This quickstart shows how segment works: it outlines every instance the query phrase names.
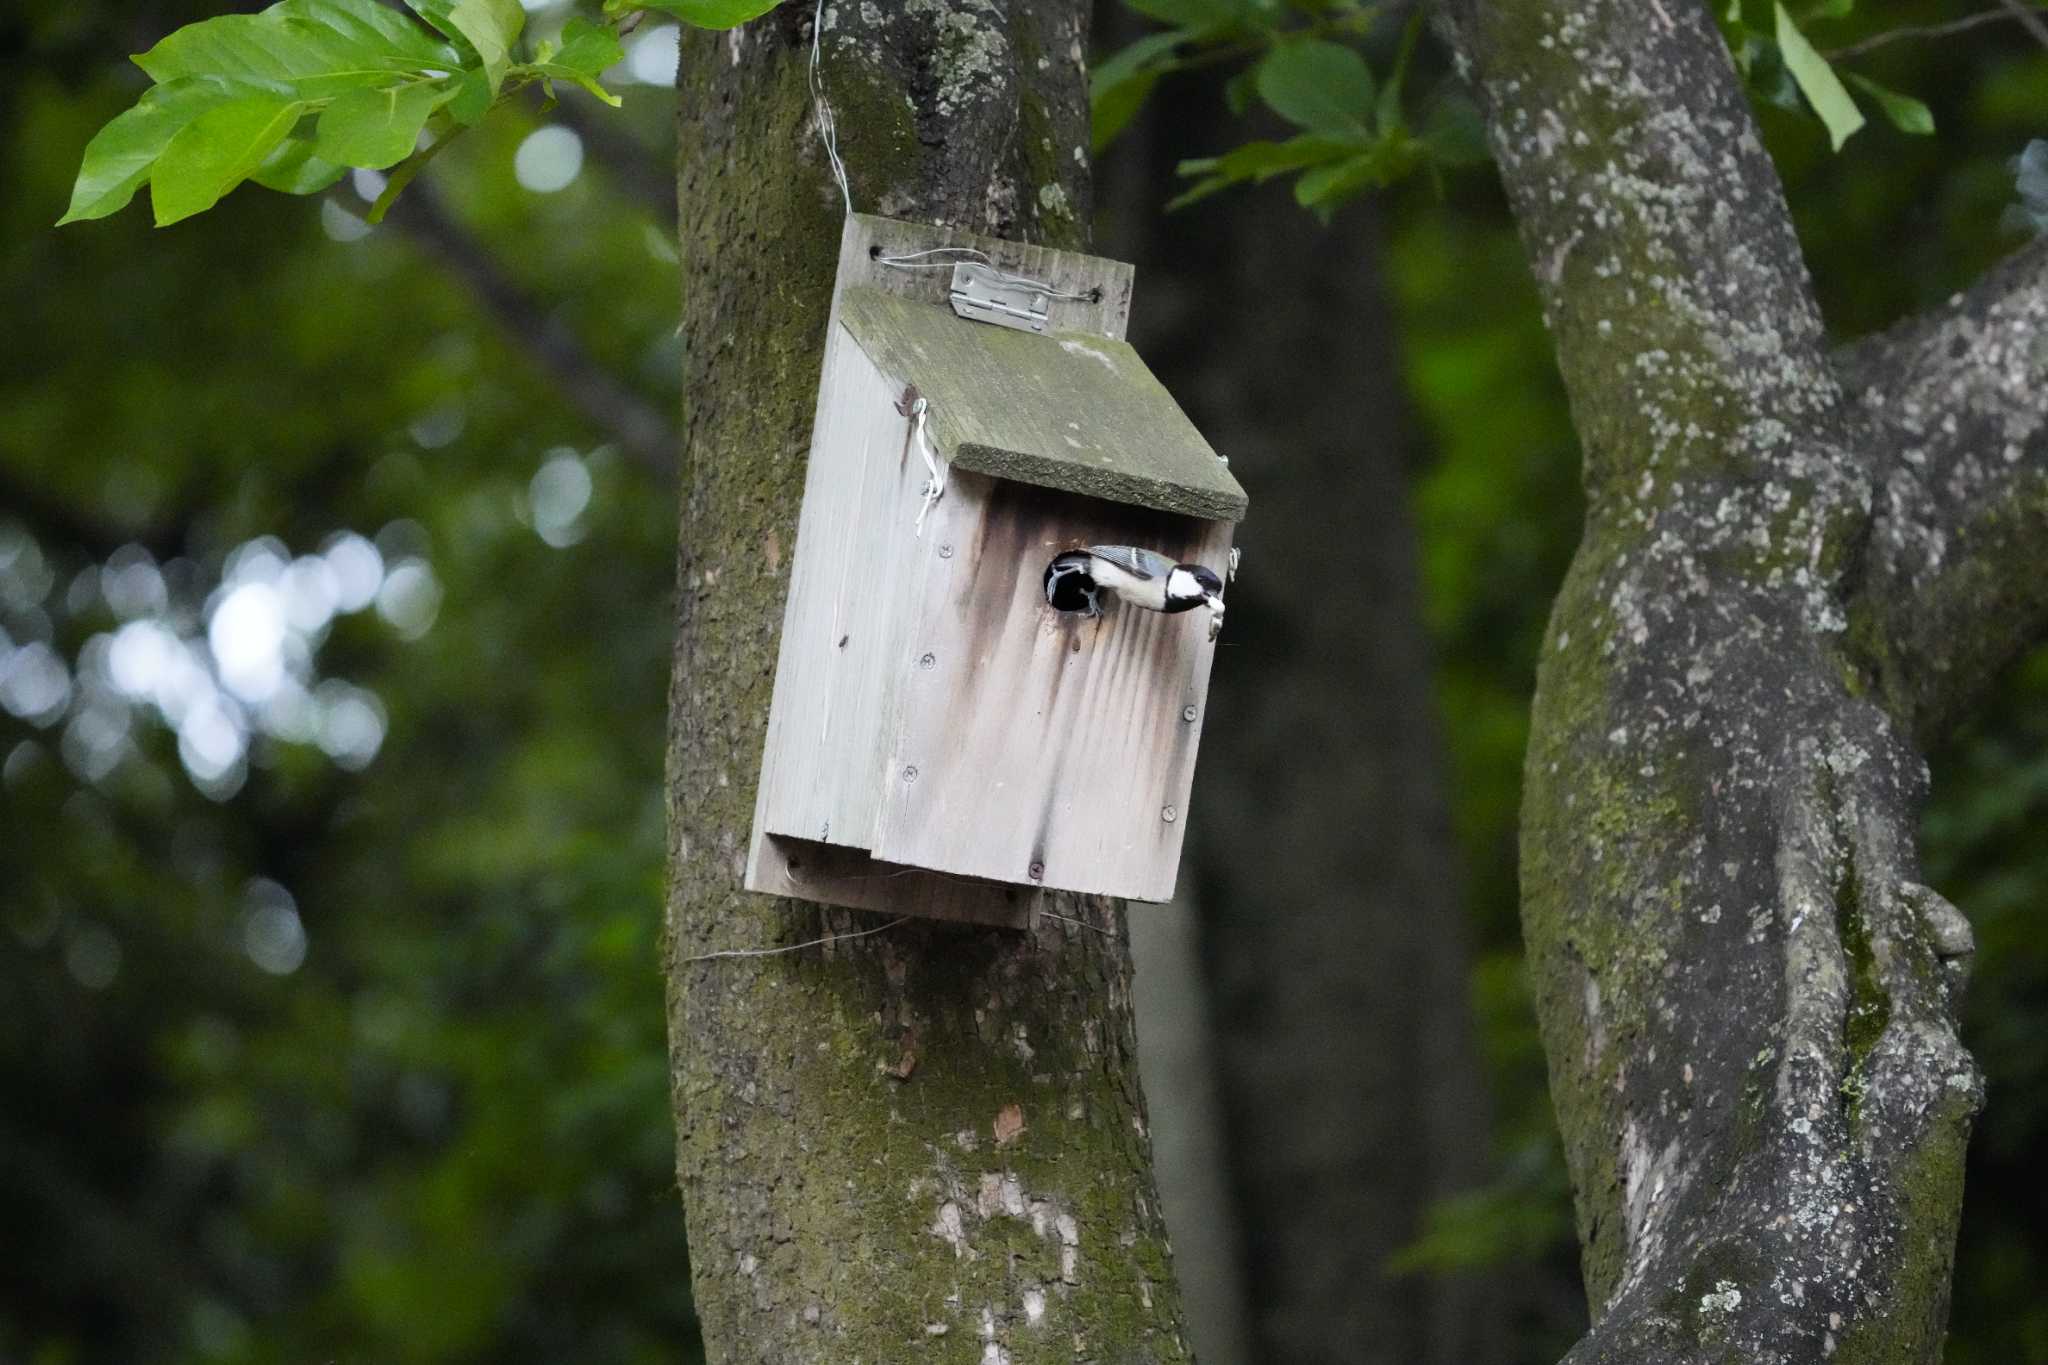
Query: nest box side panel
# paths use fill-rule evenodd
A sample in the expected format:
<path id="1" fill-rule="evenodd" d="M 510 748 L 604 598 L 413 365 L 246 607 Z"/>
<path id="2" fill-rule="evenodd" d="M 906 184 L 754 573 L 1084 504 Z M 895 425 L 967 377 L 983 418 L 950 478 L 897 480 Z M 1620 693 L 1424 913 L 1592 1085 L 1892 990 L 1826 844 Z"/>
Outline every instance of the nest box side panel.
<path id="1" fill-rule="evenodd" d="M 956 471 L 931 528 L 918 616 L 907 647 L 920 661 L 899 690 L 888 780 L 872 847 L 876 857 L 944 872 L 1148 901 L 1170 900 L 1175 882 L 1214 648 L 1207 638 L 1206 612 L 1163 615 L 1113 604 L 1097 619 L 1056 612 L 1043 599 L 1043 573 L 1054 554 L 1092 544 L 1136 544 L 1225 572 L 1233 528 L 1229 522 L 1200 520 Z"/>
<path id="2" fill-rule="evenodd" d="M 836 327 L 828 348 L 769 724 L 757 823 L 768 833 L 865 848 L 879 797 L 889 690 L 903 671 L 903 642 L 910 622 L 907 578 L 924 464 L 911 447 L 910 422 L 895 408 L 899 394 L 843 330 Z"/>

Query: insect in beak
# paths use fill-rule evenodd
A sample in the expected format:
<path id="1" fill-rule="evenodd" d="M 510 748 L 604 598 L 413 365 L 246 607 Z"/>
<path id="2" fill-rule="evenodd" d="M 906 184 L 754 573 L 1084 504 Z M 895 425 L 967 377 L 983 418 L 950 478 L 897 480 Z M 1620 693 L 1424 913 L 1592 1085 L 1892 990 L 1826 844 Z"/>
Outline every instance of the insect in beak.
<path id="1" fill-rule="evenodd" d="M 1209 641 L 1214 642 L 1218 637 L 1223 624 L 1225 608 L 1220 594 L 1209 593 L 1204 596 L 1205 604 L 1209 607 L 1211 614 L 1209 621 L 1208 636 Z"/>

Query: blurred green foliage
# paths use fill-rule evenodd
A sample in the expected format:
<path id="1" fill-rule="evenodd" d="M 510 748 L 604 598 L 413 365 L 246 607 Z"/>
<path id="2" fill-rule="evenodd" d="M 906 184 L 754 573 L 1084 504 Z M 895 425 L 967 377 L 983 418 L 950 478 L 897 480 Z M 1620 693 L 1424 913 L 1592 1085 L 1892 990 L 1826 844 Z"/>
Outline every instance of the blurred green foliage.
<path id="1" fill-rule="evenodd" d="M 481 309 L 403 214 L 371 231 L 376 181 L 342 181 L 315 205 L 245 191 L 172 233 L 152 233 L 139 213 L 53 232 L 82 147 L 146 83 L 123 59 L 214 7 L 28 0 L 0 17 L 0 295 L 17 338 L 0 364 L 0 1361 L 686 1360 L 693 1337 L 673 1188 L 659 981 L 660 741 L 674 525 L 660 475 L 622 456 L 556 390 L 536 363 L 536 332 Z M 1552 1360 L 1580 1327 L 1567 1191 L 1519 962 L 1513 840 L 1527 699 L 1551 592 L 1578 530 L 1577 447 L 1518 242 L 1489 175 L 1402 186 L 1390 196 L 1387 253 L 1409 387 L 1437 454 L 1417 482 L 1430 615 L 1479 955 L 1472 979 L 1485 1056 L 1498 1103 L 1499 1179 L 1443 1210 L 1394 1270 L 1513 1264 L 1542 1286 L 1517 1324 L 1520 1359 Z M 2048 951 L 2030 918 L 2048 890 L 2048 663 L 2037 657 L 1938 762 L 1926 824 L 1929 878 L 1978 926 L 1967 1034 L 1992 1079 L 1972 1156 L 1951 1362 L 2048 1361 L 2048 1210 L 2027 1159 L 2048 1140 Z M 1878 125 L 1837 153 L 1795 93 L 1758 91 L 1829 317 L 1845 339 L 1953 292 L 2014 244 L 2012 157 L 2048 131 L 2048 59 L 2012 26 L 1884 45 L 1833 62 L 1845 73 L 1925 101 L 1936 137 Z M 674 405 L 676 273 L 657 201 L 666 176 L 669 98 L 641 89 L 621 112 L 517 104 L 439 159 L 425 181 L 531 315 L 660 412 Z M 153 706 L 109 689 L 111 639 L 135 621 L 157 621 L 196 649 L 225 599 L 223 579 L 306 560 L 348 531 L 432 589 L 329 615 L 289 667 L 334 714 L 352 698 L 375 718 L 375 755 L 249 711 L 247 745 L 204 779 Z M 1332 138 L 1331 166 L 1369 154 L 1402 117 L 1398 25 L 1357 29 L 1370 74 L 1343 65 L 1333 101 L 1289 63 L 1336 70 L 1332 56 L 1237 35 L 1237 71 L 1193 60 L 1223 1 L 1148 0 L 1138 7 L 1175 28 L 1101 66 L 1116 101 L 1166 78 L 1218 80 L 1220 99 L 1264 99 L 1301 137 Z M 1824 56 L 1877 32 L 1879 18 L 1795 6 L 1800 28 Z M 30 646 L 63 663 L 63 707 L 31 706 Z M 1345 6 L 1308 6 L 1301 43 L 1348 36 Z M 569 137 L 582 159 L 566 168 L 562 132 L 614 118 L 618 145 Z M 1887 6 L 1885 26 L 1950 17 L 1932 3 Z M 1332 210 L 1361 185 L 1335 175 L 1306 197 Z M 137 606 L 128 575 L 153 565 L 162 600 Z M 1443 66 L 1426 43 L 1408 80 L 1440 88 Z M 1769 51 L 1750 53 L 1752 83 L 1768 77 Z"/>
<path id="2" fill-rule="evenodd" d="M 0 154 L 11 193 L 0 203 L 0 298 L 13 325 L 0 387 L 0 654 L 43 643 L 72 670 L 70 710 L 43 723 L 0 711 L 0 1228 L 0 1361 L 691 1360 L 694 1326 L 672 1161 L 657 947 L 663 811 L 660 781 L 674 531 L 666 487 L 554 396 L 521 337 L 487 314 L 400 220 L 364 231 L 369 198 L 344 181 L 318 205 L 245 190 L 197 221 L 157 234 L 139 213 L 52 231 L 86 138 L 146 83 L 124 58 L 213 5 L 29 3 L 0 16 Z M 522 189 L 514 158 L 543 119 L 529 100 L 437 160 L 432 181 L 484 260 L 659 412 L 674 404 L 676 270 L 663 230 L 624 182 L 665 173 L 672 97 L 644 88 L 608 118 L 645 166 L 586 165 L 558 194 Z M 299 640 L 307 689 L 346 685 L 383 727 L 374 756 L 251 730 L 245 757 L 209 786 L 153 708 L 108 692 L 106 639 L 142 620 L 203 643 L 224 570 L 280 559 L 306 564 L 345 531 L 376 543 L 390 584 L 407 561 L 425 590 L 333 618 Z M 154 565 L 155 607 L 120 586 L 137 564 Z"/>

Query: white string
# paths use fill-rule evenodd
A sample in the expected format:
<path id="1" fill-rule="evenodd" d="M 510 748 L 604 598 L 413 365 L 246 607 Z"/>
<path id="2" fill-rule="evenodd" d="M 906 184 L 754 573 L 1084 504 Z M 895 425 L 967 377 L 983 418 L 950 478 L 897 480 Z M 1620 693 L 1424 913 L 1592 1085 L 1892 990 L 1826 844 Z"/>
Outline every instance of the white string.
<path id="1" fill-rule="evenodd" d="M 1039 914 L 1046 917 L 1076 925 L 1111 937 L 1115 937 L 1115 931 L 1080 919 L 1045 910 L 1039 910 Z"/>
<path id="2" fill-rule="evenodd" d="M 952 259 L 915 264 L 920 258 L 935 256 L 961 256 L 974 258 L 984 263 L 990 263 L 987 255 L 978 249 L 965 246 L 942 246 L 924 250 L 876 258 L 883 264 L 903 269 L 936 269 L 947 268 L 958 262 Z"/>
<path id="3" fill-rule="evenodd" d="M 853 208 L 847 173 L 838 149 L 835 117 L 826 95 L 820 67 L 820 53 L 824 0 L 817 0 L 814 12 L 813 37 L 808 74 L 809 87 L 814 106 L 814 116 L 820 139 L 826 151 L 835 181 L 841 191 L 846 215 L 851 216 Z"/>
<path id="4" fill-rule="evenodd" d="M 827 95 L 820 66 L 824 0 L 815 0 L 812 42 L 807 78 L 820 140 L 825 149 L 835 182 L 840 190 L 846 216 L 854 212 L 848 175 L 838 147 L 835 117 Z M 1040 292 L 1050 299 L 1093 302 L 1099 300 L 1099 290 L 1084 293 L 1060 291 L 1041 281 L 1003 271 L 985 253 L 972 247 L 941 247 L 902 255 L 879 257 L 880 263 L 899 269 L 945 269 L 967 258 L 988 266 L 1003 282 Z M 920 257 L 945 256 L 953 258 L 916 264 Z"/>
<path id="5" fill-rule="evenodd" d="M 987 266 L 1002 282 L 1041 293 L 1050 299 L 1072 301 L 1095 302 L 1099 296 L 1095 291 L 1081 292 L 1061 291 L 1042 281 L 1004 271 L 996 266 L 988 255 L 976 248 L 961 246 L 946 246 L 905 254 L 876 257 L 879 264 L 902 270 L 947 269 L 969 260 Z M 924 261 L 918 258 L 944 256 L 948 259 Z"/>
<path id="6" fill-rule="evenodd" d="M 878 934 L 905 922 L 910 916 L 904 915 L 877 927 L 850 933 L 830 935 L 797 944 L 765 949 L 741 949 L 714 951 L 681 959 L 679 965 L 715 959 L 764 957 L 785 954 L 816 946 Z"/>
<path id="7" fill-rule="evenodd" d="M 927 435 L 928 400 L 920 395 L 912 404 L 911 413 L 914 423 L 915 440 L 928 469 L 928 480 L 923 492 L 923 499 L 915 524 L 915 534 L 920 539 L 927 514 L 943 494 L 945 485 L 945 468 L 937 459 Z"/>

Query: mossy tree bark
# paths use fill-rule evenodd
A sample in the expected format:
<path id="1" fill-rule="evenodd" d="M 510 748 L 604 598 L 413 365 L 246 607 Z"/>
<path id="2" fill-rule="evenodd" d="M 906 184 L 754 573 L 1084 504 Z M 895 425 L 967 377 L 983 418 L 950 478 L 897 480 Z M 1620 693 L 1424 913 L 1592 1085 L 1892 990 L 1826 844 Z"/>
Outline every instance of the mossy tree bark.
<path id="1" fill-rule="evenodd" d="M 2040 634 L 2048 599 L 2037 562 L 2048 535 L 2048 249 L 2038 246 L 1939 314 L 1832 357 L 1777 179 L 1714 24 L 1700 0 L 1456 0 L 1443 29 L 1487 110 L 1492 146 L 1523 231 L 1584 445 L 1588 521 L 1546 641 L 1525 774 L 1523 922 L 1578 1207 L 1593 1330 L 1570 1357 L 1582 1361 L 1934 1361 L 1940 1353 L 1966 1138 L 1983 1086 L 1953 1027 L 1971 936 L 1956 910 L 1919 882 L 1913 836 L 1926 773 L 1919 749 L 1968 705 L 1998 664 Z"/>
<path id="2" fill-rule="evenodd" d="M 728 35 L 691 34 L 682 50 L 679 122 L 686 419 L 670 751 L 671 846 L 667 944 L 674 1102 L 698 1304 L 713 1361 L 885 1362 L 925 1355 L 976 1361 L 1183 1361 L 1181 1311 L 1150 1173 L 1145 1114 L 1137 1082 L 1120 906 L 1065 898 L 1031 935 L 910 920 L 871 936 L 768 958 L 693 960 L 710 950 L 784 944 L 887 924 L 890 918 L 765 900 L 740 889 L 843 208 L 818 147 L 806 85 L 811 7 L 791 5 Z M 1084 6 L 965 0 L 880 0 L 827 7 L 821 59 L 858 205 L 866 209 L 1064 246 L 1083 245 L 1089 215 Z"/>

